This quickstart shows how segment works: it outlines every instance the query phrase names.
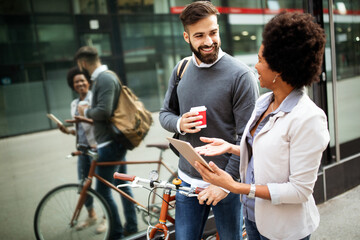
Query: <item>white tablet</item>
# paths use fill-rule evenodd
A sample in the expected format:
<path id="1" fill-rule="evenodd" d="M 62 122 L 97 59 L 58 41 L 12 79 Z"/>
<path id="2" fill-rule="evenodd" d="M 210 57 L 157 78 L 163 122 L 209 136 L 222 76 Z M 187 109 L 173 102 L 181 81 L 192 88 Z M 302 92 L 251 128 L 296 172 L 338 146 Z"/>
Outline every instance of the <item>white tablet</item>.
<path id="1" fill-rule="evenodd" d="M 195 169 L 195 161 L 197 161 L 207 168 L 212 172 L 214 171 L 212 169 L 208 164 L 195 150 L 191 145 L 190 143 L 180 140 L 172 138 L 167 138 L 167 139 L 180 153 Z"/>
<path id="2" fill-rule="evenodd" d="M 68 132 L 68 130 L 60 120 L 52 114 L 47 114 L 47 117 L 53 121 L 54 123 L 58 124 L 63 127 L 64 127 L 66 132 Z"/>

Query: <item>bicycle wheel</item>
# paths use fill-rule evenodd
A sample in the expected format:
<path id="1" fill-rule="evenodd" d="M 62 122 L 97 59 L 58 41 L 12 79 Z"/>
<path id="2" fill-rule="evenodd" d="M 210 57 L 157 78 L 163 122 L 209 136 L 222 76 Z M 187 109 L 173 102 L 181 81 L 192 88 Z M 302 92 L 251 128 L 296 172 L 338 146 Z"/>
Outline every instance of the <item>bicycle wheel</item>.
<path id="1" fill-rule="evenodd" d="M 74 226 L 70 226 L 70 222 L 80 195 L 81 186 L 77 184 L 67 184 L 58 187 L 52 190 L 45 195 L 39 204 L 36 210 L 34 220 L 34 227 L 36 238 L 41 240 L 74 239 L 107 239 L 111 229 L 111 214 L 108 205 L 102 197 L 92 189 L 88 189 L 87 194 L 93 198 L 93 205 L 98 219 L 96 224 L 82 230 L 77 230 L 75 225 L 83 221 L 89 216 L 85 206 L 83 207 L 78 219 Z M 105 217 L 107 228 L 105 232 L 98 234 L 96 231 L 97 225 L 101 222 L 103 217 Z"/>

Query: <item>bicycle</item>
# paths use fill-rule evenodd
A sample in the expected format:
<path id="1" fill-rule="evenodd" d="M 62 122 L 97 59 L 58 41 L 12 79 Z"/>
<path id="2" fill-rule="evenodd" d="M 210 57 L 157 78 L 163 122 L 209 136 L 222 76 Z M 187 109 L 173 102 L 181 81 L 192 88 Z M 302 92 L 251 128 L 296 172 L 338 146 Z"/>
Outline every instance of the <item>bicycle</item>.
<path id="1" fill-rule="evenodd" d="M 130 196 L 118 188 L 95 173 L 96 166 L 109 166 L 125 164 L 158 164 L 158 171 L 162 164 L 173 176 L 177 174 L 169 168 L 163 161 L 162 154 L 168 148 L 168 144 L 148 144 L 147 147 L 155 147 L 160 149 L 160 155 L 158 160 L 150 161 L 135 161 L 125 162 L 121 161 L 111 162 L 97 162 L 97 154 L 94 150 L 90 149 L 79 148 L 79 151 L 72 153 L 71 156 L 82 154 L 86 154 L 90 156 L 92 160 L 88 176 L 82 184 L 67 184 L 56 187 L 47 193 L 42 199 L 36 209 L 34 220 L 34 230 L 37 239 L 107 239 L 111 230 L 112 217 L 108 205 L 101 195 L 91 188 L 93 177 L 94 177 L 133 203 L 137 205 L 137 208 L 147 212 L 147 208 Z M 107 230 L 100 234 L 94 234 L 94 227 L 89 227 L 78 232 L 75 227 L 78 223 L 84 221 L 87 217 L 86 211 L 82 211 L 85 202 L 88 197 L 92 197 L 93 201 L 94 209 L 98 216 L 102 216 L 107 226 Z"/>
<path id="2" fill-rule="evenodd" d="M 180 193 L 189 197 L 197 197 L 198 193 L 205 189 L 199 188 L 180 186 L 182 181 L 180 179 L 176 178 L 171 181 L 171 183 L 168 181 L 158 181 L 159 174 L 155 171 L 151 171 L 150 175 L 150 179 L 146 179 L 131 175 L 120 173 L 114 172 L 114 178 L 126 181 L 133 182 L 130 184 L 123 184 L 116 186 L 119 188 L 126 186 L 129 186 L 133 188 L 144 188 L 150 191 L 150 195 L 154 189 L 159 188 L 164 189 L 163 196 L 160 196 L 162 200 L 162 204 L 160 209 L 160 213 L 158 219 L 156 223 L 151 223 L 149 219 L 148 224 L 148 229 L 146 234 L 147 240 L 167 240 L 170 236 L 169 232 L 169 228 L 167 222 L 169 222 L 175 226 L 175 220 L 172 215 L 169 211 L 169 205 L 174 209 L 174 205 L 170 205 L 175 201 L 175 195 L 171 195 L 171 191 L 175 191 Z M 210 229 L 206 230 L 205 228 L 203 235 L 203 239 L 210 240 L 220 240 L 219 236 L 215 228 Z M 242 231 L 242 239 L 247 240 L 247 235 L 244 222 L 243 220 Z"/>
<path id="3" fill-rule="evenodd" d="M 197 197 L 198 193 L 205 189 L 199 187 L 195 188 L 191 187 L 180 186 L 182 180 L 176 178 L 170 183 L 167 181 L 158 181 L 158 173 L 155 171 L 151 171 L 150 179 L 146 179 L 138 177 L 131 175 L 120 173 L 114 172 L 114 179 L 119 179 L 125 181 L 129 181 L 133 183 L 129 184 L 123 184 L 116 186 L 119 188 L 126 186 L 129 186 L 135 188 L 145 188 L 149 190 L 151 195 L 154 189 L 160 188 L 164 189 L 162 197 L 160 196 L 162 200 L 161 210 L 158 221 L 154 226 L 149 221 L 146 235 L 146 239 L 151 240 L 168 240 L 170 235 L 168 226 L 167 221 L 171 224 L 175 225 L 175 219 L 169 213 L 169 205 L 173 208 L 175 207 L 171 205 L 175 200 L 175 195 L 171 195 L 171 191 L 175 191 L 188 197 Z M 214 239 L 220 239 L 215 229 L 211 230 L 213 231 L 206 233 L 210 236 L 205 236 L 207 240 Z"/>

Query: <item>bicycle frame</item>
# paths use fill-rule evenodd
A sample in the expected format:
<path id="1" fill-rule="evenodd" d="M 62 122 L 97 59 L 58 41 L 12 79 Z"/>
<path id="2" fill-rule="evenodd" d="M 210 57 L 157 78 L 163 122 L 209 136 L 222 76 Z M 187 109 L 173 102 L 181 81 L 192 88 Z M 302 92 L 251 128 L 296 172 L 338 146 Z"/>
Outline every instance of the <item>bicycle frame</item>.
<path id="1" fill-rule="evenodd" d="M 168 228 L 166 224 L 167 221 L 175 225 L 175 219 L 168 214 L 169 204 L 176 199 L 176 195 L 171 195 L 171 191 L 174 190 L 179 191 L 180 193 L 190 197 L 195 197 L 198 193 L 204 189 L 199 187 L 195 188 L 180 186 L 182 180 L 178 179 L 174 179 L 172 184 L 165 181 L 159 182 L 155 180 L 144 179 L 131 175 L 114 172 L 114 178 L 132 182 L 132 184 L 123 184 L 116 186 L 119 187 L 125 186 L 127 185 L 133 187 L 142 187 L 146 184 L 150 184 L 151 189 L 155 186 L 159 188 L 163 188 L 164 190 L 161 209 L 158 223 L 153 226 L 149 225 L 147 233 L 147 239 L 153 239 L 158 231 L 164 234 L 163 239 L 168 240 L 169 236 Z"/>
<path id="2" fill-rule="evenodd" d="M 175 200 L 175 195 L 171 195 L 171 190 L 166 189 L 163 194 L 163 198 L 160 215 L 159 219 L 159 223 L 158 223 L 151 229 L 150 233 L 148 233 L 150 239 L 154 238 L 156 233 L 162 231 L 164 234 L 164 239 L 168 239 L 169 235 L 168 230 L 166 223 L 168 221 L 175 225 L 175 219 L 168 214 L 168 211 L 169 203 Z"/>
<path id="3" fill-rule="evenodd" d="M 80 214 L 80 212 L 85 202 L 87 196 L 86 192 L 91 186 L 93 177 L 95 177 L 96 178 L 107 186 L 114 190 L 125 197 L 127 199 L 140 207 L 144 209 L 146 209 L 147 208 L 133 198 L 121 190 L 119 189 L 111 183 L 95 173 L 95 170 L 97 166 L 111 166 L 118 165 L 127 164 L 127 162 L 115 161 L 117 162 L 104 162 L 98 163 L 95 158 L 91 163 L 89 174 L 81 190 L 79 199 L 72 218 L 70 224 L 73 228 Z"/>
<path id="4" fill-rule="evenodd" d="M 105 162 L 97 162 L 97 154 L 89 150 L 87 154 L 93 158 L 90 168 L 88 176 L 85 181 L 81 190 L 79 199 L 73 214 L 70 224 L 71 227 L 75 226 L 75 225 L 80 214 L 82 208 L 86 200 L 86 192 L 91 186 L 93 177 L 96 178 L 107 186 L 114 190 L 118 193 L 122 195 L 127 199 L 141 208 L 146 211 L 146 207 L 127 194 L 123 191 L 119 189 L 111 183 L 95 173 L 96 166 L 111 166 L 129 164 L 158 164 L 158 172 L 160 169 L 161 165 L 165 167 L 174 177 L 175 173 L 163 162 L 162 153 L 164 149 L 162 149 L 157 145 L 150 145 L 150 147 L 153 146 L 160 148 L 162 150 L 160 154 L 159 160 L 147 161 L 133 161 L 129 162 L 125 161 Z M 153 202 L 154 200 L 156 198 L 153 198 Z"/>

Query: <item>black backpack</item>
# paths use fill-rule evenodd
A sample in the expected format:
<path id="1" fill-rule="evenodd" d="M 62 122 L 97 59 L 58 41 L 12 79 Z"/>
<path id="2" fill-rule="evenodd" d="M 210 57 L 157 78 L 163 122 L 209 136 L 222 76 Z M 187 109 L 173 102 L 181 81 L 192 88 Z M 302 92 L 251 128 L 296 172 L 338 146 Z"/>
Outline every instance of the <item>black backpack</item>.
<path id="1" fill-rule="evenodd" d="M 191 56 L 187 57 L 186 57 L 181 60 L 177 70 L 177 76 L 175 84 L 173 90 L 172 90 L 169 102 L 169 108 L 174 111 L 177 115 L 180 115 L 179 102 L 177 94 L 177 88 L 180 81 L 184 73 L 190 62 L 191 58 Z M 170 149 L 178 156 L 179 156 L 179 153 L 177 149 L 171 144 L 169 144 Z M 175 133 L 172 138 L 179 139 L 179 133 Z"/>

